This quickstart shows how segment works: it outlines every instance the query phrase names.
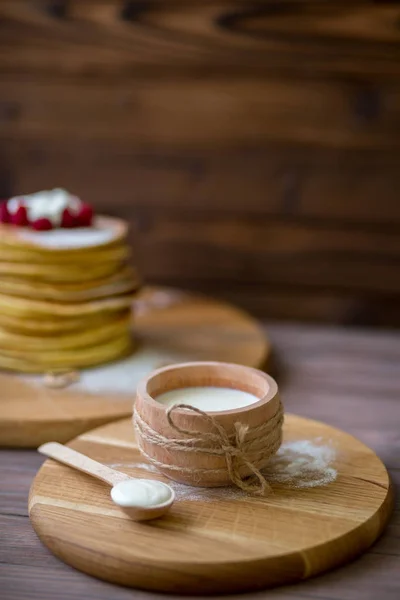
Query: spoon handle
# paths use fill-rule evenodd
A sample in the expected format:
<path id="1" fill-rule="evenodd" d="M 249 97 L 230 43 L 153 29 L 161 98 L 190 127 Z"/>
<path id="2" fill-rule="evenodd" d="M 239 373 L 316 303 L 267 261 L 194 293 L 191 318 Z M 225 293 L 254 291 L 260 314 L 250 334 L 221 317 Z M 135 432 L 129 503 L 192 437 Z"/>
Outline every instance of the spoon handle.
<path id="1" fill-rule="evenodd" d="M 38 448 L 38 452 L 47 456 L 57 461 L 67 465 L 103 481 L 111 486 L 123 481 L 131 478 L 129 476 L 104 465 L 68 447 L 56 442 L 50 442 L 42 445 Z"/>

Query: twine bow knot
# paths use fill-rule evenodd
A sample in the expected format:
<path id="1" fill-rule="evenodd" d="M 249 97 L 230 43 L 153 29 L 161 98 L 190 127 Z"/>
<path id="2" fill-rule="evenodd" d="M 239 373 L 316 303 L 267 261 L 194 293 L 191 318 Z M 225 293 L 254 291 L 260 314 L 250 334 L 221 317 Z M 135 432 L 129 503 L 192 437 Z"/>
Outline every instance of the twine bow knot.
<path id="1" fill-rule="evenodd" d="M 209 414 L 199 409 L 189 405 L 182 404 L 178 404 L 170 407 L 167 412 L 167 419 L 170 426 L 176 431 L 184 435 L 198 435 L 202 441 L 208 441 L 218 446 L 225 456 L 226 463 L 229 476 L 233 483 L 241 489 L 246 492 L 264 496 L 271 489 L 266 479 L 260 471 L 246 456 L 245 440 L 249 429 L 248 425 L 236 422 L 235 427 L 234 443 L 232 444 L 227 432 L 217 420 Z M 216 433 L 191 430 L 187 430 L 180 427 L 175 423 L 172 417 L 174 411 L 180 408 L 182 408 L 200 415 L 216 430 Z M 246 465 L 257 481 L 245 480 L 240 474 L 240 466 Z"/>

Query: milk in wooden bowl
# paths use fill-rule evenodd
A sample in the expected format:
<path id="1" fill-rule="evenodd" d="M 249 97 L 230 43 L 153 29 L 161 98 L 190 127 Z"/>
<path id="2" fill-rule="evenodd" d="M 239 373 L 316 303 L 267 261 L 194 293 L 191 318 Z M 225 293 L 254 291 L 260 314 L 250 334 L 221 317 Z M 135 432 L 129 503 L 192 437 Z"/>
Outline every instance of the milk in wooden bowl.
<path id="1" fill-rule="evenodd" d="M 195 486 L 214 487 L 233 484 L 250 493 L 266 495 L 270 488 L 261 471 L 280 447 L 282 439 L 283 409 L 279 396 L 277 384 L 272 377 L 258 370 L 241 365 L 218 362 L 191 362 L 172 365 L 155 371 L 139 383 L 134 411 L 134 422 L 138 444 L 143 456 L 162 473 L 174 480 Z"/>

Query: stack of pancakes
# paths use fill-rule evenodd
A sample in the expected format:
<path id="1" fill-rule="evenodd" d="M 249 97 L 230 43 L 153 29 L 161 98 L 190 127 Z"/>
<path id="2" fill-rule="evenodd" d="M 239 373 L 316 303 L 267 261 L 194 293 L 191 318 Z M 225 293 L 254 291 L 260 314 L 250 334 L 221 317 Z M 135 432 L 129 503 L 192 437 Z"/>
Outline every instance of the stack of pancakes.
<path id="1" fill-rule="evenodd" d="M 127 227 L 124 221 L 105 217 L 95 217 L 91 227 L 41 231 L 0 224 L 0 368 L 24 372 L 41 372 L 58 371 L 93 366 L 122 357 L 133 350 L 130 330 L 132 299 L 139 286 L 136 273 L 127 263 L 129 248 L 126 242 Z"/>

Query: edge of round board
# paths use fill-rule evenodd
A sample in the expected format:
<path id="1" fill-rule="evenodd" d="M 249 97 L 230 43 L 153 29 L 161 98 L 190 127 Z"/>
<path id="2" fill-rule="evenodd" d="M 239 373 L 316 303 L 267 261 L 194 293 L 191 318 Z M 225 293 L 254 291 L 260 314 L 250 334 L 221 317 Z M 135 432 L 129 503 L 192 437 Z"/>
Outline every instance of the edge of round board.
<path id="1" fill-rule="evenodd" d="M 179 594 L 209 594 L 242 592 L 291 583 L 308 578 L 348 562 L 371 546 L 384 529 L 393 508 L 393 496 L 389 476 L 384 465 L 372 450 L 347 433 L 319 422 L 287 414 L 284 427 L 284 441 L 315 440 L 331 445 L 335 450 L 334 466 L 338 474 L 337 479 L 326 486 L 299 489 L 273 483 L 273 494 L 264 499 L 246 496 L 222 496 L 209 500 L 184 494 L 174 505 L 168 515 L 154 522 L 134 523 L 114 506 L 105 484 L 48 459 L 39 471 L 31 487 L 29 503 L 29 515 L 35 531 L 46 546 L 64 562 L 88 574 L 110 582 L 142 589 Z M 71 441 L 69 445 L 93 458 L 134 476 L 151 477 L 167 481 L 162 475 L 147 470 L 135 442 L 131 419 L 125 419 L 86 433 Z M 183 486 L 184 490 L 202 489 Z"/>
<path id="2" fill-rule="evenodd" d="M 147 359 L 146 367 L 148 372 L 172 362 L 171 355 L 179 355 L 179 362 L 194 360 L 217 360 L 225 362 L 235 362 L 263 369 L 270 355 L 270 343 L 260 324 L 246 312 L 229 304 L 200 295 L 167 288 L 145 288 L 139 293 L 134 309 L 133 333 L 139 342 L 138 361 L 139 380 L 143 374 L 143 362 Z M 0 370 L 0 384 L 2 391 L 0 398 L 0 446 L 15 447 L 36 447 L 49 440 L 64 442 L 87 430 L 127 416 L 131 413 L 135 389 L 129 394 L 120 394 L 115 391 L 102 394 L 87 393 L 78 389 L 55 389 L 32 383 L 26 377 Z M 151 354 L 151 358 L 145 358 L 146 353 Z"/>

